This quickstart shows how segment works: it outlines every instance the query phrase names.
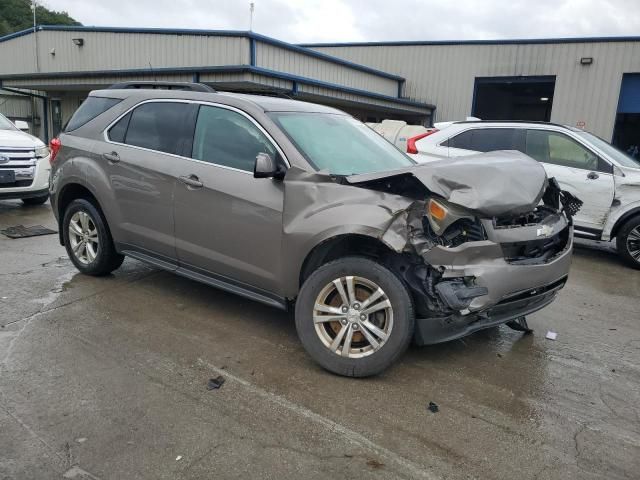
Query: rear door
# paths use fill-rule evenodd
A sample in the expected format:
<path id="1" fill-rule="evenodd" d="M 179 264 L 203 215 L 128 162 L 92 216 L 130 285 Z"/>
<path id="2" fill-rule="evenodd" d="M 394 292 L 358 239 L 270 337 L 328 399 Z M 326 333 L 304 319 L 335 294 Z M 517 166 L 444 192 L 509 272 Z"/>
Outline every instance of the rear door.
<path id="1" fill-rule="evenodd" d="M 526 135 L 526 142 L 524 153 L 543 163 L 549 177 L 555 177 L 558 181 L 563 190 L 567 190 L 585 203 L 575 218 L 576 227 L 588 233 L 592 233 L 602 230 L 612 203 L 615 189 L 612 166 L 585 146 L 569 136 L 559 132 L 537 129 L 528 129 Z"/>
<path id="2" fill-rule="evenodd" d="M 197 106 L 188 102 L 155 100 L 140 104 L 117 121 L 108 129 L 106 141 L 99 144 L 95 153 L 101 155 L 104 167 L 114 198 L 114 205 L 107 205 L 118 232 L 117 238 L 123 249 L 133 249 L 173 263 L 176 257 L 174 230 L 173 201 L 175 178 L 179 168 L 178 155 L 191 140 L 191 128 Z"/>
<path id="3" fill-rule="evenodd" d="M 180 264 L 194 270 L 202 270 L 204 274 L 222 277 L 221 280 L 277 293 L 277 288 L 281 262 L 283 182 L 272 179 L 257 179 L 253 177 L 255 158 L 260 153 L 267 153 L 273 157 L 282 159 L 281 154 L 265 131 L 249 116 L 238 110 L 221 105 L 200 105 L 190 159 L 181 159 L 174 203 L 176 246 Z"/>

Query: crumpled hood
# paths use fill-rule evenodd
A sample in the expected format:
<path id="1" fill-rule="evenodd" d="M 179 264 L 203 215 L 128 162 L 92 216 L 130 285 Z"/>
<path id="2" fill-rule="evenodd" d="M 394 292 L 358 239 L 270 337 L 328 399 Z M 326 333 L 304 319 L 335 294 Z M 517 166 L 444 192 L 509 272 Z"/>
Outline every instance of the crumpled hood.
<path id="1" fill-rule="evenodd" d="M 431 162 L 393 171 L 349 176 L 344 179 L 347 183 L 357 186 L 384 190 L 402 195 L 404 189 L 409 189 L 411 183 L 418 182 L 428 190 L 425 194 L 433 193 L 452 203 L 468 209 L 481 216 L 490 217 L 501 215 L 519 214 L 531 211 L 538 205 L 548 185 L 546 173 L 542 165 L 528 156 L 516 151 L 497 151 L 493 152 Z"/>

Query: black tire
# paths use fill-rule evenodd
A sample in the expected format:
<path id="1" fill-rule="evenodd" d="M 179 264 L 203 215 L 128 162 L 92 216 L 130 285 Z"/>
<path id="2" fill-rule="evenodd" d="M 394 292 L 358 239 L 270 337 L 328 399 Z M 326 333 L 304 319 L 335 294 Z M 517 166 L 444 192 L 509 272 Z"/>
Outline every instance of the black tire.
<path id="1" fill-rule="evenodd" d="M 120 267 L 124 260 L 124 256 L 118 253 L 115 249 L 107 223 L 100 211 L 89 201 L 85 199 L 75 199 L 67 207 L 64 213 L 61 227 L 62 229 L 65 246 L 69 257 L 79 271 L 85 274 L 95 276 L 103 276 L 108 274 Z M 78 212 L 83 212 L 87 214 L 95 226 L 98 234 L 98 246 L 95 259 L 89 263 L 83 263 L 72 250 L 70 239 L 70 223 L 73 215 Z"/>
<path id="2" fill-rule="evenodd" d="M 47 193 L 46 195 L 35 197 L 23 198 L 21 199 L 24 205 L 31 206 L 35 206 L 44 204 L 47 200 L 48 200 L 49 196 Z"/>
<path id="3" fill-rule="evenodd" d="M 405 352 L 413 337 L 415 321 L 413 303 L 405 286 L 393 272 L 376 262 L 363 257 L 345 257 L 324 265 L 312 273 L 303 284 L 296 302 L 295 319 L 298 335 L 304 347 L 311 357 L 325 369 L 339 375 L 355 377 L 364 377 L 379 374 L 390 366 Z M 386 341 L 376 350 L 367 356 L 359 358 L 344 357 L 331 350 L 321 339 L 316 330 L 313 317 L 316 300 L 325 287 L 334 280 L 347 276 L 357 276 L 373 282 L 385 292 L 393 310 L 393 324 Z"/>
<path id="4" fill-rule="evenodd" d="M 640 215 L 632 218 L 623 225 L 618 232 L 616 237 L 617 249 L 620 255 L 627 265 L 636 269 L 640 269 L 640 238 L 636 239 L 636 236 L 640 236 Z M 637 245 L 638 250 L 634 249 Z"/>

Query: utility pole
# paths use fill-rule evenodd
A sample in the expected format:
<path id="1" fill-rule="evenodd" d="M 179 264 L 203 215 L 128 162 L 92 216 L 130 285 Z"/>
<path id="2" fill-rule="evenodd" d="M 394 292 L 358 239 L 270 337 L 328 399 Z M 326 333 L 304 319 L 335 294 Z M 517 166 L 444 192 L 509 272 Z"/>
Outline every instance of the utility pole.
<path id="1" fill-rule="evenodd" d="M 254 2 L 250 2 L 250 18 L 249 27 L 249 31 L 252 31 L 253 18 L 254 10 L 255 7 Z"/>
<path id="2" fill-rule="evenodd" d="M 33 13 L 33 24 L 34 46 L 34 50 L 35 68 L 36 72 L 39 72 L 38 46 L 37 32 L 36 9 L 37 5 L 36 0 L 32 0 L 31 8 Z"/>

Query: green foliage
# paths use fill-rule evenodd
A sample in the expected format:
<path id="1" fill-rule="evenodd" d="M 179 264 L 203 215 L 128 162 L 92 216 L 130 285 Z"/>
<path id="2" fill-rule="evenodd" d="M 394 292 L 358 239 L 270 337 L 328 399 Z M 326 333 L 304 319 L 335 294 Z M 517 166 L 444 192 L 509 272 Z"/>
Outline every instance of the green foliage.
<path id="1" fill-rule="evenodd" d="M 0 36 L 29 28 L 33 26 L 33 16 L 30 0 L 0 0 Z M 82 25 L 64 12 L 52 11 L 38 3 L 36 10 L 36 19 L 38 25 Z"/>

